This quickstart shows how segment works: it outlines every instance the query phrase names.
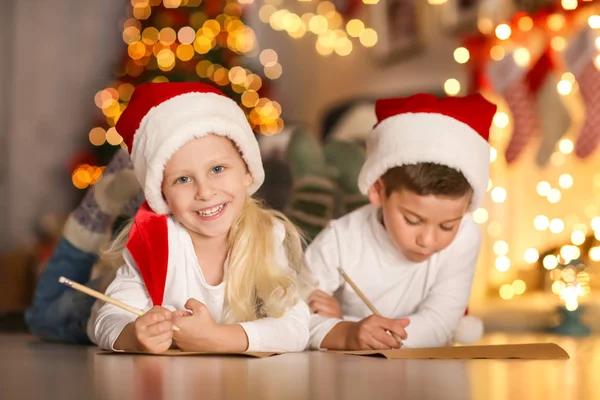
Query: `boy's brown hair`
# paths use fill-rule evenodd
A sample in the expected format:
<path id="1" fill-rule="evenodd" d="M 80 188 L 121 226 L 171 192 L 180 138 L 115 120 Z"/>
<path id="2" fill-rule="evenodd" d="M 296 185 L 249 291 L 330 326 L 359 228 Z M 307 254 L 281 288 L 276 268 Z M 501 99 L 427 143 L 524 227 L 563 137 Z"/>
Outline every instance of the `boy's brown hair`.
<path id="1" fill-rule="evenodd" d="M 426 163 L 409 164 L 389 169 L 381 178 L 385 188 L 385 192 L 388 197 L 394 192 L 405 189 L 415 193 L 421 196 L 431 195 L 453 197 L 457 198 L 472 193 L 473 189 L 463 174 L 459 171 L 453 168 L 439 164 L 426 162 Z"/>

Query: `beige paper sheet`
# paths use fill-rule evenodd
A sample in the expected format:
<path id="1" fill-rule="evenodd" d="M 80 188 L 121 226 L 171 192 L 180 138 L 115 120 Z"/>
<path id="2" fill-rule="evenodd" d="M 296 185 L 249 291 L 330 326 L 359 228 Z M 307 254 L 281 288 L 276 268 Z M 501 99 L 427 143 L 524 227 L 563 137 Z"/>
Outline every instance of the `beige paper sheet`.
<path id="1" fill-rule="evenodd" d="M 127 355 L 135 355 L 158 356 L 238 356 L 254 358 L 265 358 L 280 354 L 281 353 L 269 352 L 246 352 L 235 353 L 213 352 L 187 352 L 177 349 L 170 349 L 163 353 L 155 354 L 151 353 L 139 352 L 102 352 L 97 354 L 106 355 L 120 355 L 118 354 Z"/>
<path id="2" fill-rule="evenodd" d="M 331 352 L 351 355 L 374 356 L 382 356 L 388 359 L 543 359 L 547 360 L 554 359 L 570 359 L 568 353 L 558 345 L 553 343 L 535 343 L 531 344 L 518 344 L 494 345 L 442 347 L 434 348 L 417 348 L 419 349 L 408 348 L 396 350 L 387 350 L 377 351 L 373 350 L 351 351 L 331 351 Z"/>

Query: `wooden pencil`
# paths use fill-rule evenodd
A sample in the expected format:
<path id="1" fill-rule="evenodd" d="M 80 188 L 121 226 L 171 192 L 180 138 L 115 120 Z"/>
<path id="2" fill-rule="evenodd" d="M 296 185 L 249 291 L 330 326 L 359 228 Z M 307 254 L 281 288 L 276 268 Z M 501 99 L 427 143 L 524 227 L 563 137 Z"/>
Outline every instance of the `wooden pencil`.
<path id="1" fill-rule="evenodd" d="M 345 272 L 341 267 L 337 267 L 340 274 L 344 279 L 353 289 L 374 315 L 381 316 L 381 314 L 364 294 L 352 280 Z M 402 339 L 397 335 L 391 332 L 387 331 L 386 332 L 394 337 L 398 342 L 398 343 L 402 345 Z"/>
<path id="2" fill-rule="evenodd" d="M 86 286 L 80 284 L 62 276 L 59 278 L 59 282 L 88 295 L 95 298 L 123 309 L 139 316 L 146 314 L 142 310 L 135 308 L 120 301 L 105 295 L 90 288 Z M 173 324 L 173 331 L 180 331 L 180 329 Z"/>

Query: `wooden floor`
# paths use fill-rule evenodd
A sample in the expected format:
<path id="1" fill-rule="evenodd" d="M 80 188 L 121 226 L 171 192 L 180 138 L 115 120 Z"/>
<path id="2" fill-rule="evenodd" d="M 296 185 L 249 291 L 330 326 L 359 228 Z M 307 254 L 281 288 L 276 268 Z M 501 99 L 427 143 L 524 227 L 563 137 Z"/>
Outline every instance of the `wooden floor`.
<path id="1" fill-rule="evenodd" d="M 0 399 L 114 399 L 151 400 L 158 399 L 262 399 L 271 400 L 398 399 L 461 399 L 509 400 L 516 399 L 541 400 L 600 399 L 600 337 L 579 339 L 532 335 L 491 334 L 479 344 L 553 342 L 560 344 L 571 356 L 571 360 L 555 361 L 483 360 L 392 360 L 311 352 L 283 355 L 265 359 L 252 359 L 240 357 L 167 357 L 116 355 L 99 355 L 94 348 L 41 343 L 26 335 L 0 335 Z"/>

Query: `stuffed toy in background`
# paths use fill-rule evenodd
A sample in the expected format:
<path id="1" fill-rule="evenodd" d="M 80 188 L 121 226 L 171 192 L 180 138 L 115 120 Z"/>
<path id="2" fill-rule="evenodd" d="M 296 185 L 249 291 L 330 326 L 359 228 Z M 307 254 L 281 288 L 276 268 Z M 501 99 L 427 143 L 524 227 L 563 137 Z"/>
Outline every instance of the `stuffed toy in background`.
<path id="1" fill-rule="evenodd" d="M 323 147 L 321 142 L 307 130 L 298 128 L 292 132 L 288 145 L 286 154 L 292 177 L 292 192 L 285 210 L 286 215 L 304 232 L 309 243 L 326 226 L 331 219 L 335 218 L 335 203 L 337 187 L 335 181 L 339 174 L 336 168 L 327 164 Z"/>

